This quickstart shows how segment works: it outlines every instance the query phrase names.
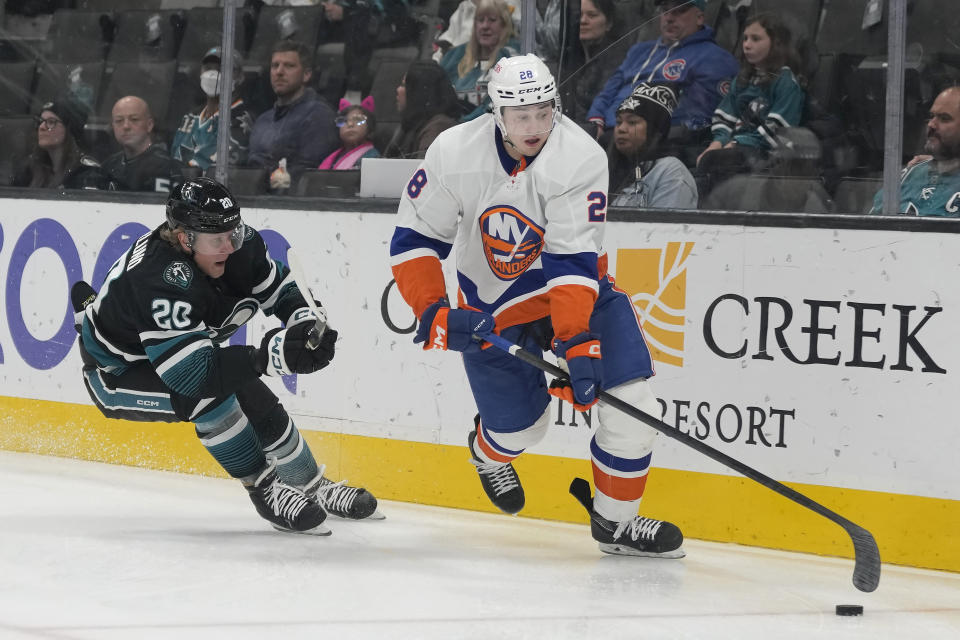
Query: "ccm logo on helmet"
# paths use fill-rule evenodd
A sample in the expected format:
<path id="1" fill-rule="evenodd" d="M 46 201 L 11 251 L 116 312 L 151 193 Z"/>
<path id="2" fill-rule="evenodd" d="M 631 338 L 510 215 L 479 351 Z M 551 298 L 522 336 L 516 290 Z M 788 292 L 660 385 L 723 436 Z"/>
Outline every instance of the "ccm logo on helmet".
<path id="1" fill-rule="evenodd" d="M 526 89 L 521 89 L 517 91 L 518 96 L 519 95 L 538 92 L 541 90 L 538 88 L 530 88 Z"/>

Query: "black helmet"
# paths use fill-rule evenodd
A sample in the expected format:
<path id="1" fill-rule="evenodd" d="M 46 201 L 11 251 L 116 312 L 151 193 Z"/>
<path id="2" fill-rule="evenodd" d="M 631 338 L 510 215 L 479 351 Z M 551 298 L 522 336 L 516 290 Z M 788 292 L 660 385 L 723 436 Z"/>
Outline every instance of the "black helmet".
<path id="1" fill-rule="evenodd" d="M 226 187 L 212 179 L 204 177 L 187 180 L 181 185 L 174 189 L 167 203 L 166 212 L 168 225 L 172 229 L 179 226 L 189 231 L 205 233 L 220 233 L 233 230 L 241 224 L 240 209 L 233 195 Z"/>

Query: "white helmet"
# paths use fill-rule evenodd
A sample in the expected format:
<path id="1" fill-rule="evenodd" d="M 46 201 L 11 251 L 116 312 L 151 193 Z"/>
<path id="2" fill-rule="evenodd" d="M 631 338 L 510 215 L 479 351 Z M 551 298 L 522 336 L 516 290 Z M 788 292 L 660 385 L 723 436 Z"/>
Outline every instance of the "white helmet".
<path id="1" fill-rule="evenodd" d="M 554 110 L 553 127 L 560 121 L 561 107 L 556 83 L 548 67 L 533 53 L 524 55 L 501 58 L 491 70 L 487 90 L 494 107 L 493 111 L 496 122 L 502 134 L 507 136 L 503 119 L 503 108 L 510 106 L 526 106 L 554 100 Z"/>

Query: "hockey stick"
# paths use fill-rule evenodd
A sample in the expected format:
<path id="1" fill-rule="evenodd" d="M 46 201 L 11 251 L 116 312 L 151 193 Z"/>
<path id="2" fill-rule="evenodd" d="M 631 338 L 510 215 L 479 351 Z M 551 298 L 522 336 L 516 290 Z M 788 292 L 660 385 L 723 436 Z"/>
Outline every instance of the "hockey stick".
<path id="1" fill-rule="evenodd" d="M 748 478 L 841 526 L 851 538 L 854 547 L 855 561 L 852 584 L 861 591 L 872 592 L 877 588 L 880 579 L 881 561 L 876 541 L 870 532 L 800 493 L 689 435 L 677 429 L 604 391 L 599 391 L 598 396 L 600 400 L 655 429 L 664 435 L 673 439 L 734 470 Z M 540 370 L 562 379 L 569 379 L 568 374 L 562 369 L 527 351 L 495 334 L 489 334 L 483 340 Z"/>
<path id="2" fill-rule="evenodd" d="M 306 347 L 313 351 L 319 346 L 321 338 L 326 329 L 327 323 L 327 317 L 325 312 L 322 308 L 318 308 L 308 287 L 304 270 L 297 254 L 291 247 L 287 252 L 288 265 L 297 287 L 310 309 L 317 316 L 316 327 L 317 331 L 309 336 Z"/>

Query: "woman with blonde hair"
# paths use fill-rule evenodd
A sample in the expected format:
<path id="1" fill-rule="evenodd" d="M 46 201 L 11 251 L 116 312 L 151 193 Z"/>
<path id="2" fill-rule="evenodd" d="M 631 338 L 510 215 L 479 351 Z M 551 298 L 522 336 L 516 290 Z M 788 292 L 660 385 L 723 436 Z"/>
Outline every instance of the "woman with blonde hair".
<path id="1" fill-rule="evenodd" d="M 474 110 L 462 117 L 461 121 L 471 120 L 481 115 L 489 104 L 486 95 L 486 80 L 490 69 L 501 57 L 511 57 L 519 54 L 519 44 L 516 40 L 511 8 L 502 0 L 478 0 L 472 34 L 469 42 L 450 49 L 440 62 L 460 100 L 474 106 Z"/>

